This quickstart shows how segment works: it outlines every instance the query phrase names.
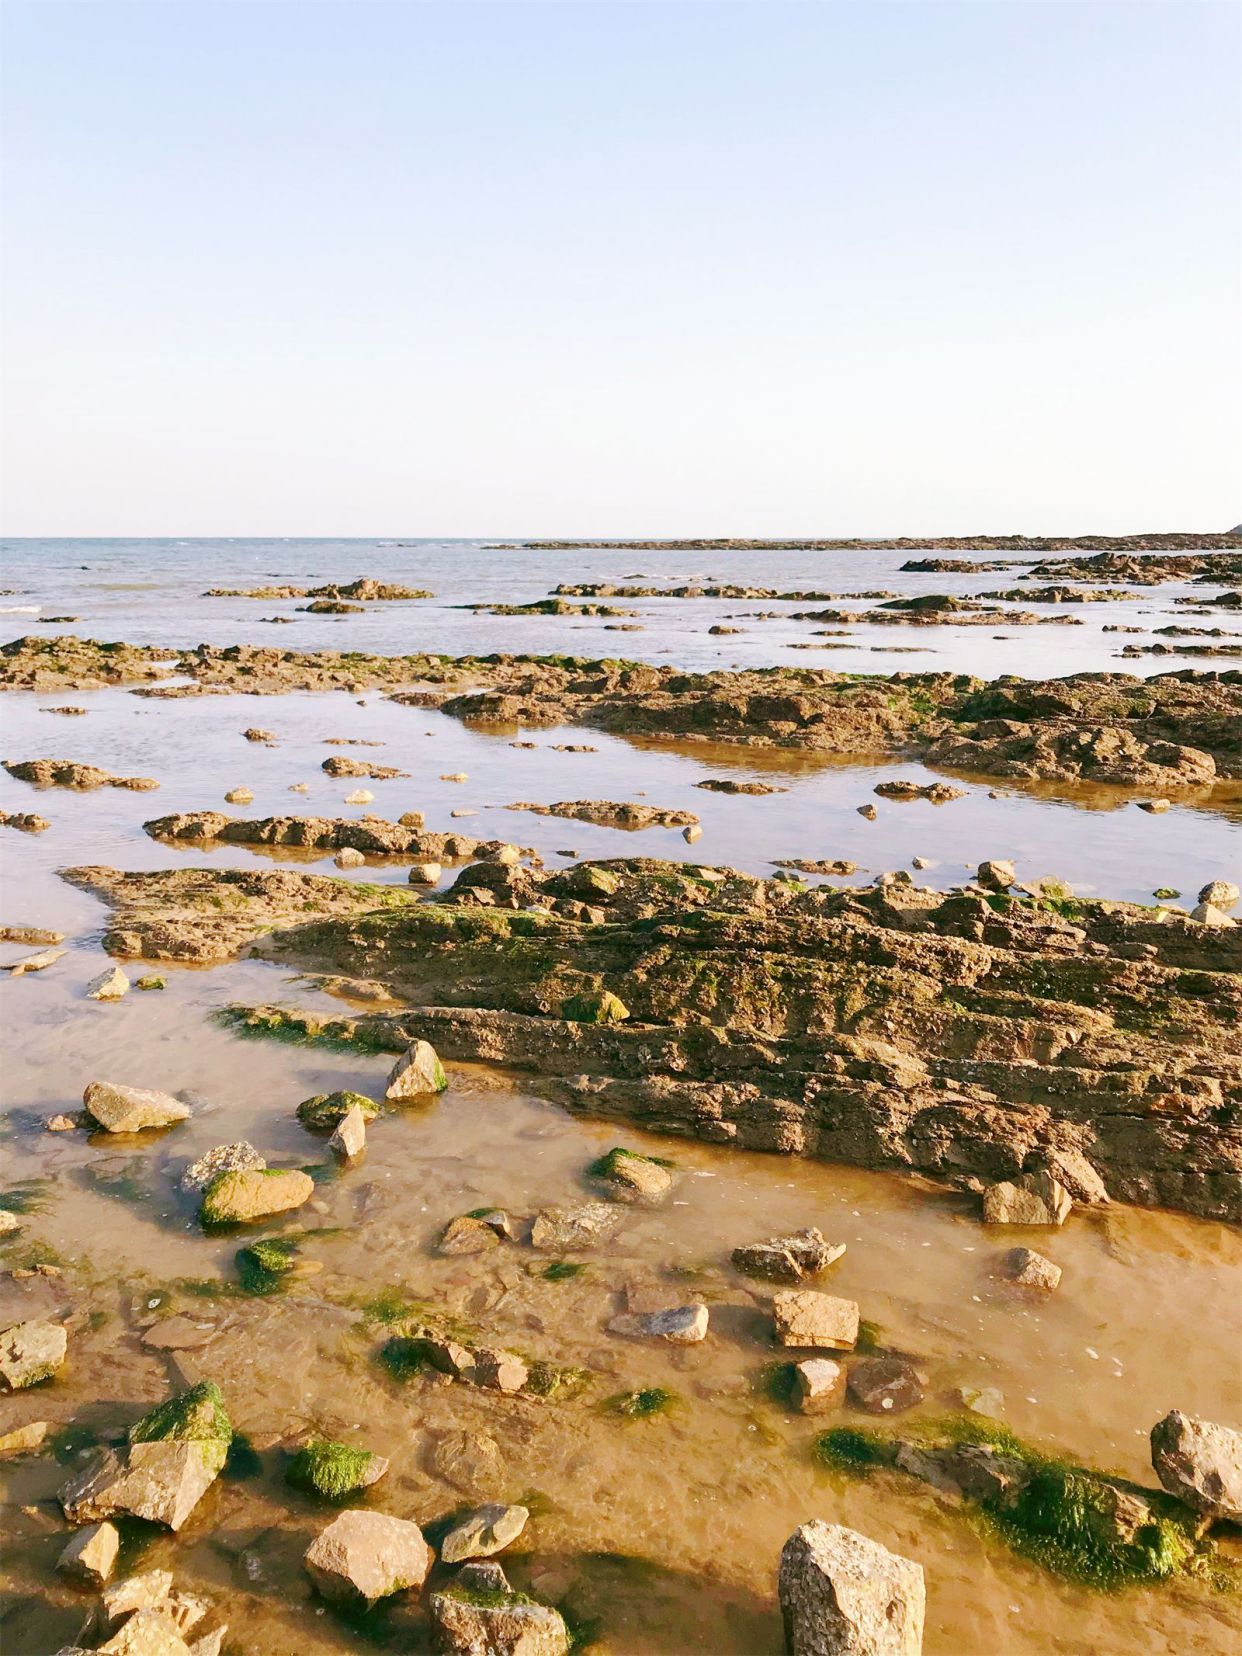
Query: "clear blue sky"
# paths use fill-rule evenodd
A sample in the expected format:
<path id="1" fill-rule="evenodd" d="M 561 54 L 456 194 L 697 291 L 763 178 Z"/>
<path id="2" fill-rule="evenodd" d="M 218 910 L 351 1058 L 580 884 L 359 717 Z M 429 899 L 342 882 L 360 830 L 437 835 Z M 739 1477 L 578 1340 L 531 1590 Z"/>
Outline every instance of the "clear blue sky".
<path id="1" fill-rule="evenodd" d="M 11 534 L 786 534 L 1223 528 L 1242 520 L 1240 8 L 1226 3 L 666 3 L 489 4 L 236 0 L 6 0 L 5 527 Z"/>

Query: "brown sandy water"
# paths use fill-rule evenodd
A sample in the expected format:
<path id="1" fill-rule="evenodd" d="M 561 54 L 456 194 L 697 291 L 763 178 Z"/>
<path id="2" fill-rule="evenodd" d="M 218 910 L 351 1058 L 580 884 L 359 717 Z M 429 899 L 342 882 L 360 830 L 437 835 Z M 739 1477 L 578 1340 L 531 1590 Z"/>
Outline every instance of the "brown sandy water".
<path id="1" fill-rule="evenodd" d="M 1242 1637 L 1239 1601 L 1190 1584 L 1106 1596 L 1068 1585 L 982 1538 L 923 1486 L 828 1473 L 811 1456 L 816 1427 L 766 1396 L 770 1293 L 731 1270 L 730 1249 L 783 1229 L 815 1224 L 849 1250 L 822 1285 L 856 1299 L 888 1344 L 916 1355 L 932 1382 L 909 1426 L 952 1410 L 959 1385 L 999 1386 L 1007 1424 L 1036 1443 L 1149 1483 L 1147 1430 L 1171 1406 L 1231 1424 L 1239 1421 L 1239 1237 L 1216 1224 L 1118 1207 L 1031 1239 L 1066 1270 L 1059 1292 L 1034 1304 L 996 1281 L 990 1266 L 1019 1236 L 986 1232 L 966 1199 L 909 1179 L 672 1141 L 572 1117 L 481 1071 L 457 1068 L 438 1102 L 388 1115 L 371 1128 L 364 1164 L 321 1183 L 313 1208 L 271 1231 L 322 1230 L 303 1250 L 323 1268 L 274 1299 L 239 1298 L 231 1256 L 246 1238 L 204 1237 L 174 1185 L 184 1163 L 215 1144 L 246 1136 L 277 1166 L 323 1162 L 328 1152 L 292 1115 L 301 1098 L 339 1086 L 377 1091 L 388 1061 L 236 1039 L 208 1015 L 232 999 L 340 1007 L 281 968 L 250 961 L 206 970 L 157 965 L 169 987 L 104 1006 L 83 999 L 84 983 L 101 968 L 102 905 L 55 877 L 66 864 L 271 866 L 245 847 L 165 847 L 141 833 L 142 821 L 180 809 L 233 809 L 240 815 L 426 811 L 429 826 L 590 855 L 683 855 L 764 873 L 779 856 L 850 857 L 872 873 L 930 856 L 925 882 L 950 885 L 983 856 L 1012 856 L 1023 874 L 1059 874 L 1081 891 L 1142 899 L 1166 883 L 1192 897 L 1206 878 L 1237 876 L 1239 805 L 1223 793 L 1151 818 L 1116 796 L 967 782 L 968 797 L 944 807 L 879 801 L 875 824 L 856 815 L 878 780 L 933 776 L 916 764 L 838 765 L 706 748 L 623 742 L 582 730 L 522 732 L 536 749 L 371 695 L 160 701 L 106 693 L 5 698 L 5 757 L 64 756 L 161 779 L 157 794 L 37 792 L 0 776 L 0 804 L 51 818 L 42 837 L 10 835 L 2 920 L 65 929 L 69 953 L 46 973 L 4 982 L 5 1186 L 33 1179 L 44 1204 L 0 1255 L 11 1266 L 39 1242 L 64 1261 L 63 1278 L 0 1279 L 5 1321 L 48 1311 L 73 1315 L 69 1364 L 52 1385 L 4 1401 L 0 1430 L 34 1419 L 110 1432 L 184 1380 L 209 1375 L 223 1386 L 236 1427 L 261 1448 L 257 1464 L 220 1478 L 179 1538 L 153 1537 L 142 1561 L 173 1563 L 180 1586 L 205 1590 L 231 1618 L 233 1647 L 258 1654 L 423 1647 L 423 1624 L 400 1608 L 361 1627 L 339 1619 L 312 1596 L 298 1561 L 325 1514 L 284 1485 L 279 1438 L 309 1427 L 378 1450 L 393 1461 L 371 1504 L 428 1524 L 482 1498 L 525 1499 L 534 1515 L 512 1558 L 514 1582 L 558 1603 L 612 1656 L 694 1651 L 777 1656 L 775 1566 L 784 1537 L 812 1515 L 853 1526 L 925 1565 L 930 1596 L 926 1648 L 937 1656 L 995 1653 L 1232 1651 Z M 616 1237 L 568 1280 L 547 1279 L 549 1257 L 515 1244 L 461 1260 L 431 1251 L 448 1218 L 487 1203 L 523 1213 L 584 1197 L 583 1167 L 616 1142 L 674 1157 L 679 1177 L 672 1201 L 658 1210 L 628 1210 Z M 359 1311 L 383 1292 L 426 1305 L 493 1343 L 592 1373 L 580 1398 L 547 1402 L 391 1378 L 375 1357 L 391 1332 Z M 74 1462 L 72 1438 L 60 1452 L 6 1465 L 5 1656 L 42 1656 L 74 1638 L 91 1600 L 58 1581 L 52 1567 L 66 1536 L 53 1496 Z M 84 1083 L 99 1076 L 194 1095 L 194 1118 L 166 1135 L 116 1142 L 44 1131 L 45 1116 L 77 1107 Z M 681 1351 L 624 1341 L 606 1331 L 625 1283 L 669 1274 L 712 1307 L 709 1340 Z M 671 832 L 630 834 L 503 809 L 513 800 L 637 798 L 698 811 L 706 831 L 692 852 Z M 174 1359 L 142 1347 L 143 1323 L 172 1309 L 191 1313 L 209 1342 Z M 408 781 L 331 780 L 318 767 L 334 751 L 401 766 Z M 619 1392 L 658 1384 L 678 1397 L 668 1413 L 627 1421 L 605 1406 Z M 500 1467 L 473 1483 L 449 1455 L 461 1432 L 494 1438 Z M 762 798 L 724 797 L 693 788 L 704 775 L 758 776 L 790 791 Z M 56 720 L 38 709 L 67 699 L 90 708 L 87 718 Z M 401 883 L 405 866 L 376 861 L 357 877 Z M 278 747 L 255 747 L 240 734 L 254 723 L 277 732 Z M 327 748 L 326 736 L 366 736 L 384 748 Z M 222 794 L 245 782 L 255 804 L 228 808 Z M 359 785 L 377 796 L 364 808 L 340 803 Z M 557 741 L 590 742 L 596 754 L 555 753 Z M 870 1423 L 848 1410 L 827 1423 Z"/>

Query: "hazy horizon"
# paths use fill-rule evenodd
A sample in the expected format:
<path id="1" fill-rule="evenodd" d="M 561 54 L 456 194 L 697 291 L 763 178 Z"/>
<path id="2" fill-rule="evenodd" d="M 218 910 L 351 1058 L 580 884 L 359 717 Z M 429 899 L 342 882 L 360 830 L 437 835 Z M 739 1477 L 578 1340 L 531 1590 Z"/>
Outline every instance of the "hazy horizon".
<path id="1" fill-rule="evenodd" d="M 1205 0 L 1134 3 L 688 3 L 338 4 L 7 0 L 5 31 L 4 532 L 15 537 L 188 538 L 346 536 L 370 518 L 382 537 L 471 537 L 480 520 L 522 525 L 522 538 L 847 537 L 1220 532 L 1242 513 L 1242 178 L 1236 117 L 1242 10 Z"/>

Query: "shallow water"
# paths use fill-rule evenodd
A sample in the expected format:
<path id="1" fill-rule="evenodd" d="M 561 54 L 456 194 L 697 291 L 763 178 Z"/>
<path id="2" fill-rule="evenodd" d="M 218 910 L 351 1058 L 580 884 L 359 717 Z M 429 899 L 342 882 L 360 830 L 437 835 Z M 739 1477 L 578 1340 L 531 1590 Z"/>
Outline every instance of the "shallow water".
<path id="1" fill-rule="evenodd" d="M 69 757 L 160 779 L 158 793 L 37 791 L 0 775 L 0 808 L 40 811 L 53 825 L 41 837 L 7 833 L 2 920 L 66 930 L 68 953 L 48 972 L 4 981 L 5 1186 L 34 1179 L 43 1206 L 0 1251 L 9 1266 L 42 1242 L 66 1262 L 64 1278 L 0 1279 L 3 1320 L 50 1310 L 75 1313 L 68 1367 L 52 1385 L 5 1401 L 2 1430 L 35 1419 L 109 1430 L 127 1423 L 177 1378 L 215 1377 L 260 1463 L 218 1481 L 178 1539 L 152 1538 L 143 1561 L 174 1563 L 179 1586 L 206 1591 L 231 1618 L 234 1650 L 261 1653 L 424 1648 L 423 1625 L 400 1608 L 360 1626 L 340 1620 L 312 1596 L 298 1560 L 324 1513 L 283 1485 L 280 1438 L 310 1427 L 378 1450 L 393 1461 L 371 1504 L 427 1524 L 481 1498 L 526 1499 L 534 1514 L 509 1569 L 515 1583 L 564 1606 L 602 1654 L 778 1656 L 775 1566 L 785 1536 L 812 1515 L 851 1525 L 925 1565 L 932 1656 L 1235 1650 L 1242 1635 L 1239 1601 L 1190 1585 L 1104 1596 L 1068 1585 L 986 1541 L 925 1487 L 893 1481 L 854 1482 L 814 1464 L 815 1423 L 784 1411 L 765 1394 L 770 1293 L 730 1269 L 731 1248 L 784 1229 L 814 1224 L 849 1250 L 824 1281 L 927 1369 L 928 1399 L 907 1423 L 955 1409 L 958 1386 L 999 1386 L 1007 1424 L 1037 1443 L 1150 1483 L 1147 1429 L 1172 1406 L 1235 1425 L 1242 1414 L 1237 1286 L 1242 1240 L 1218 1224 L 1116 1207 L 1033 1241 L 1065 1268 L 1059 1292 L 1033 1304 L 995 1280 L 991 1265 L 1016 1239 L 980 1227 L 970 1201 L 922 1181 L 685 1143 L 573 1117 L 478 1069 L 455 1066 L 446 1095 L 375 1123 L 362 1166 L 325 1181 L 297 1221 L 321 1270 L 274 1299 L 237 1297 L 232 1256 L 244 1238 L 204 1237 L 174 1185 L 182 1165 L 214 1144 L 248 1136 L 276 1166 L 320 1163 L 327 1152 L 293 1117 L 300 1099 L 338 1086 L 378 1090 L 387 1061 L 234 1038 L 209 1020 L 229 1000 L 342 1006 L 267 963 L 158 968 L 169 987 L 100 1006 L 82 994 L 102 965 L 103 905 L 55 876 L 67 864 L 272 866 L 247 847 L 166 847 L 142 833 L 142 821 L 178 810 L 222 808 L 224 791 L 245 783 L 256 798 L 237 815 L 426 812 L 429 827 L 512 839 L 557 854 L 686 856 L 763 873 L 781 857 L 849 857 L 871 873 L 930 857 L 922 882 L 949 886 L 984 856 L 1012 856 L 1023 875 L 1058 874 L 1080 891 L 1136 899 L 1237 874 L 1242 809 L 1225 794 L 1149 817 L 1110 794 L 965 781 L 968 797 L 941 807 L 878 800 L 874 824 L 856 814 L 879 780 L 932 777 L 918 764 L 857 765 L 540 729 L 535 748 L 370 694 L 155 701 L 107 691 L 3 698 L 4 757 Z M 238 618 L 284 606 L 187 602 L 206 585 L 375 573 L 470 598 L 542 596 L 553 555 L 480 555 L 442 548 L 373 552 L 324 543 L 221 549 L 207 573 L 170 544 L 149 589 L 134 590 L 141 550 L 118 550 L 91 595 L 72 584 L 62 544 L 35 595 L 86 618 L 78 632 L 165 643 L 249 637 Z M 523 1214 L 584 1196 L 583 1168 L 614 1142 L 674 1157 L 679 1177 L 671 1204 L 627 1213 L 616 1238 L 567 1281 L 544 1276 L 549 1257 L 513 1243 L 463 1260 L 432 1252 L 447 1219 L 485 1203 Z M 255 643 L 341 644 L 380 649 L 615 648 L 706 664 L 748 641 L 707 639 L 702 607 L 670 601 L 675 620 L 589 645 L 566 621 L 492 621 L 405 605 L 282 629 L 251 626 Z M 546 1402 L 391 1378 L 375 1359 L 389 1332 L 357 1309 L 388 1291 L 453 1317 L 492 1342 L 592 1373 L 581 1398 Z M 6 1464 L 5 1656 L 42 1656 L 74 1638 L 91 1601 L 53 1576 L 65 1535 L 53 1497 L 66 1468 L 47 1456 Z M 115 1144 L 42 1128 L 98 1076 L 195 1095 L 194 1118 L 169 1134 Z M 626 1281 L 657 1278 L 708 1301 L 713 1331 L 701 1347 L 657 1350 L 607 1333 Z M 698 812 L 705 831 L 692 853 L 675 831 L 628 833 L 506 809 L 514 801 L 633 797 Z M 829 553 L 757 571 L 753 554 L 713 559 L 710 574 L 770 584 L 948 589 L 955 578 L 826 573 Z M 143 1322 L 172 1305 L 204 1323 L 210 1343 L 173 1360 L 142 1347 Z M 555 580 L 631 573 L 678 581 L 692 570 L 616 553 L 561 556 Z M 490 1434 L 501 1454 L 494 1481 L 446 1476 L 446 1447 L 460 1431 Z M 327 778 L 319 766 L 331 752 L 358 753 L 412 772 L 388 783 Z M 626 1421 L 606 1401 L 638 1386 L 666 1386 L 678 1399 L 666 1414 Z M 758 776 L 789 791 L 761 798 L 719 796 L 692 786 L 707 775 Z M 1031 649 L 1068 649 L 1095 627 L 1025 630 Z M 378 860 L 352 877 L 402 883 L 405 865 Z M 978 628 L 961 638 L 962 663 L 985 667 Z M 325 747 L 332 735 L 383 741 L 375 750 Z M 90 710 L 75 720 L 40 711 L 66 699 Z M 243 740 L 252 723 L 276 732 L 275 748 Z M 959 584 L 957 591 L 1012 584 L 1005 573 Z M 341 803 L 359 785 L 376 794 L 365 808 Z M 555 753 L 558 741 L 588 742 L 596 753 Z M 909 635 L 957 651 L 940 629 Z M 8 565 L 6 587 L 35 579 Z M 328 857 L 296 863 L 335 873 Z"/>

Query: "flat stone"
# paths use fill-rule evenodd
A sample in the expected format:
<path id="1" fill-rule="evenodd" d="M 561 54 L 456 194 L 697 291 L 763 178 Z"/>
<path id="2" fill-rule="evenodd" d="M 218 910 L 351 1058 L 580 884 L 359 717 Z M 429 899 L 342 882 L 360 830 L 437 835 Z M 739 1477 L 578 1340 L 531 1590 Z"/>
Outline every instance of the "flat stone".
<path id="1" fill-rule="evenodd" d="M 354 1104 L 342 1119 L 329 1140 L 329 1148 L 342 1159 L 348 1162 L 356 1161 L 364 1153 L 366 1142 L 366 1118 L 360 1106 Z"/>
<path id="2" fill-rule="evenodd" d="M 83 1093 L 83 1103 L 90 1116 L 105 1130 L 116 1133 L 132 1133 L 154 1128 L 167 1127 L 188 1118 L 191 1112 L 188 1106 L 170 1095 L 155 1090 L 143 1089 L 105 1082 L 91 1082 Z"/>
<path id="3" fill-rule="evenodd" d="M 93 1585 L 102 1585 L 108 1581 L 115 1566 L 120 1543 L 119 1533 L 109 1521 L 103 1521 L 80 1530 L 73 1536 L 59 1557 L 56 1568 L 64 1574 Z"/>
<path id="4" fill-rule="evenodd" d="M 813 1519 L 796 1530 L 782 1549 L 779 1574 L 779 1595 L 789 1656 L 921 1656 L 925 1608 L 925 1587 L 922 1567 L 850 1529 Z"/>
<path id="5" fill-rule="evenodd" d="M 700 1302 L 646 1312 L 627 1313 L 611 1320 L 608 1325 L 610 1332 L 636 1338 L 659 1339 L 671 1344 L 684 1345 L 699 1343 L 706 1338 L 709 1325 L 708 1307 Z"/>
<path id="6" fill-rule="evenodd" d="M 776 1340 L 782 1346 L 832 1350 L 852 1350 L 857 1341 L 860 1314 L 857 1303 L 811 1290 L 786 1290 L 776 1294 L 773 1303 Z"/>
<path id="7" fill-rule="evenodd" d="M 85 990 L 86 997 L 98 1001 L 108 1001 L 121 999 L 130 988 L 130 980 L 120 966 L 115 965 L 102 972 L 89 982 Z"/>
<path id="8" fill-rule="evenodd" d="M 190 1648 L 182 1636 L 175 1619 L 164 1609 L 156 1607 L 139 1611 L 128 1619 L 114 1636 L 98 1649 L 112 1656 L 190 1656 Z"/>
<path id="9" fill-rule="evenodd" d="M 10 1325 L 0 1333 L 0 1375 L 7 1390 L 14 1391 L 28 1388 L 50 1378 L 64 1363 L 67 1351 L 67 1332 L 61 1324 L 47 1320 L 32 1320 Z"/>
<path id="10" fill-rule="evenodd" d="M 131 1444 L 122 1453 L 107 1449 L 64 1485 L 58 1495 L 67 1518 L 73 1523 L 92 1522 L 122 1512 L 176 1530 L 180 1528 L 216 1477 L 218 1469 L 205 1452 L 207 1446 L 199 1442 L 165 1439 Z"/>
<path id="11" fill-rule="evenodd" d="M 213 1324 L 203 1324 L 186 1315 L 175 1315 L 158 1321 L 143 1333 L 142 1344 L 149 1349 L 174 1351 L 200 1349 L 215 1337 L 218 1328 Z"/>
<path id="12" fill-rule="evenodd" d="M 5 968 L 10 977 L 17 977 L 46 969 L 62 958 L 67 951 L 62 948 L 50 948 L 22 958 Z"/>
<path id="13" fill-rule="evenodd" d="M 1242 1519 L 1242 1433 L 1174 1410 L 1153 1427 L 1150 1435 L 1152 1464 L 1164 1489 L 1195 1510 L 1211 1518 Z"/>
<path id="14" fill-rule="evenodd" d="M 12 1430 L 0 1436 L 0 1457 L 13 1457 L 36 1452 L 42 1447 L 50 1427 L 47 1421 L 35 1421 Z"/>
<path id="15" fill-rule="evenodd" d="M 1005 1255 L 1002 1264 L 1005 1275 L 1012 1281 L 1022 1286 L 1051 1292 L 1060 1284 L 1063 1269 L 1034 1250 L 1022 1246 L 1008 1251 Z"/>
<path id="16" fill-rule="evenodd" d="M 908 1361 L 900 1357 L 864 1359 L 850 1369 L 847 1385 L 848 1399 L 854 1406 L 869 1413 L 899 1413 L 923 1401 L 924 1392 L 916 1371 Z"/>
<path id="17" fill-rule="evenodd" d="M 999 1388 L 991 1386 L 981 1387 L 964 1386 L 959 1388 L 958 1394 L 963 1406 L 971 1412 L 998 1421 L 1004 1419 L 1004 1394 Z"/>
<path id="18" fill-rule="evenodd" d="M 484 1558 L 503 1550 L 521 1534 L 529 1518 L 529 1511 L 525 1506 L 491 1503 L 478 1508 L 459 1521 L 445 1536 L 440 1547 L 441 1561 L 446 1564 L 456 1564 L 472 1558 Z"/>
<path id="19" fill-rule="evenodd" d="M 800 1411 L 805 1414 L 820 1414 L 840 1408 L 845 1399 L 847 1378 L 845 1365 L 832 1359 L 814 1358 L 801 1361 L 794 1366 L 794 1396 Z"/>
<path id="20" fill-rule="evenodd" d="M 314 1195 L 315 1184 L 309 1175 L 299 1170 L 252 1170 L 221 1173 L 216 1176 L 205 1190 L 201 1213 L 205 1223 L 239 1223 L 250 1222 L 300 1207 Z"/>
<path id="21" fill-rule="evenodd" d="M 410 1046 L 397 1062 L 390 1073 L 386 1084 L 385 1097 L 389 1099 L 400 1099 L 423 1096 L 443 1091 L 447 1086 L 447 1077 L 434 1049 L 428 1041 L 418 1040 Z"/>
<path id="22" fill-rule="evenodd" d="M 228 1171 L 248 1171 L 266 1169 L 266 1160 L 249 1141 L 236 1141 L 229 1144 L 217 1146 L 183 1170 L 179 1183 L 182 1190 L 187 1192 L 202 1191 L 220 1173 Z"/>
<path id="23" fill-rule="evenodd" d="M 481 1601 L 467 1592 L 452 1587 L 430 1594 L 429 1612 L 438 1648 L 449 1656 L 568 1656 L 571 1646 L 569 1629 L 560 1613 L 550 1606 L 529 1602 L 513 1597 L 499 1602 Z"/>
<path id="24" fill-rule="evenodd" d="M 529 1371 L 524 1361 L 514 1353 L 481 1347 L 473 1352 L 474 1369 L 472 1377 L 474 1384 L 510 1395 L 520 1392 L 529 1379 Z"/>
<path id="25" fill-rule="evenodd" d="M 611 1237 L 620 1224 L 620 1217 L 614 1207 L 608 1203 L 596 1202 L 573 1207 L 555 1207 L 542 1210 L 535 1216 L 531 1233 L 532 1247 L 554 1251 L 585 1251 L 596 1247 Z"/>
<path id="26" fill-rule="evenodd" d="M 984 1190 L 982 1214 L 984 1222 L 990 1224 L 1013 1224 L 1033 1226 L 1061 1226 L 1072 1209 L 1072 1198 L 1063 1185 L 1047 1171 L 1020 1175 L 1016 1180 L 999 1182 Z"/>
<path id="27" fill-rule="evenodd" d="M 347 1510 L 338 1515 L 319 1535 L 304 1554 L 304 1566 L 322 1595 L 334 1602 L 370 1605 L 399 1591 L 421 1588 L 431 1566 L 432 1555 L 417 1523 L 384 1514 L 360 1510 Z"/>

